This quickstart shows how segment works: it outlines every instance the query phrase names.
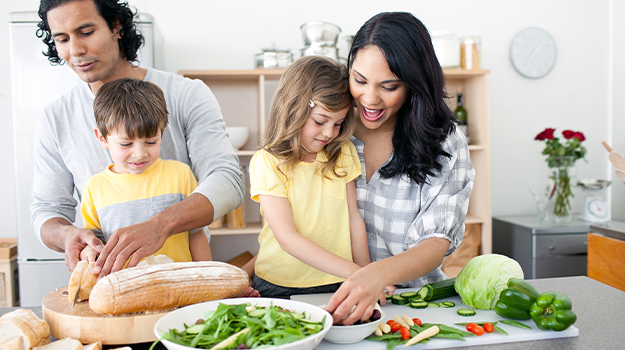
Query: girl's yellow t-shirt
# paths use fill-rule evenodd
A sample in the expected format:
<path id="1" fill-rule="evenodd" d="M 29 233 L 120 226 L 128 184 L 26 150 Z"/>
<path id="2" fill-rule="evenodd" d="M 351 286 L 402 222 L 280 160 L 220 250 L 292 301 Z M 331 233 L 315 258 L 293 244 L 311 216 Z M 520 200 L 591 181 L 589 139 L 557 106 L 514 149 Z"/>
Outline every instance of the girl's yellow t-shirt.
<path id="1" fill-rule="evenodd" d="M 324 151 L 319 152 L 315 161 L 311 163 L 301 162 L 283 175 L 278 169 L 278 165 L 281 161 L 263 149 L 256 152 L 250 163 L 251 196 L 254 201 L 259 202 L 259 195 L 268 195 L 287 198 L 291 207 L 297 232 L 313 241 L 325 249 L 345 259 L 352 260 L 348 208 L 346 196 L 346 185 L 357 178 L 363 171 L 354 145 L 350 141 L 341 148 L 342 153 L 337 163 L 337 174 L 346 173 L 346 177 L 337 177 L 331 174 L 332 180 L 323 177 L 319 168 L 321 162 L 326 161 L 327 157 Z M 259 237 L 260 248 L 255 267 L 255 273 L 261 278 L 276 285 L 299 288 L 318 286 L 340 282 L 344 279 L 320 271 L 307 265 L 284 251 L 276 240 L 266 220 L 264 220 L 264 225 Z"/>

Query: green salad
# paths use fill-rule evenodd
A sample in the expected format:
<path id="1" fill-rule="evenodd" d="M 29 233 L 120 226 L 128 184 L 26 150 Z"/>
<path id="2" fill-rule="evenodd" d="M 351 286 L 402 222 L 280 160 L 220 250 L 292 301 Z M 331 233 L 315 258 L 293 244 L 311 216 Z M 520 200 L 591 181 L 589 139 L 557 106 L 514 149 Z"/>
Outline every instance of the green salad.
<path id="1" fill-rule="evenodd" d="M 325 321 L 325 315 L 322 321 L 314 321 L 307 318 L 305 313 L 299 313 L 287 310 L 273 304 L 267 307 L 253 306 L 248 303 L 237 305 L 228 305 L 220 303 L 216 311 L 205 312 L 205 320 L 198 320 L 195 324 L 190 326 L 184 325 L 184 330 L 171 329 L 160 338 L 178 344 L 195 348 L 210 349 L 250 349 L 279 346 L 296 341 L 317 333 L 323 329 Z M 157 340 L 150 349 L 151 349 L 161 340 Z"/>

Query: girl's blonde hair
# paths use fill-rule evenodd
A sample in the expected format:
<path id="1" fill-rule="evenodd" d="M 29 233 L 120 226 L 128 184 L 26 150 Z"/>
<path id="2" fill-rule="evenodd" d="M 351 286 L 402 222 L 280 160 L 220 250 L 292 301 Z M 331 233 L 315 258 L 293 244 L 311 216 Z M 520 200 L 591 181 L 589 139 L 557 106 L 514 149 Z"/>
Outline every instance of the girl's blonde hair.
<path id="1" fill-rule="evenodd" d="M 349 88 L 349 76 L 346 67 L 326 57 L 320 56 L 305 56 L 295 61 L 284 73 L 279 83 L 271 106 L 268 123 L 262 148 L 282 161 L 279 165 L 280 169 L 292 169 L 302 158 L 300 133 L 310 114 L 311 108 L 311 101 L 325 110 L 331 112 L 338 112 L 346 108 L 349 110 L 342 124 L 338 136 L 324 147 L 329 161 L 323 163 L 320 170 L 324 177 L 328 177 L 328 172 L 332 171 L 335 176 L 342 177 L 346 174 L 338 174 L 336 170 L 336 164 L 341 153 L 341 148 L 352 136 L 355 126 L 353 100 Z"/>

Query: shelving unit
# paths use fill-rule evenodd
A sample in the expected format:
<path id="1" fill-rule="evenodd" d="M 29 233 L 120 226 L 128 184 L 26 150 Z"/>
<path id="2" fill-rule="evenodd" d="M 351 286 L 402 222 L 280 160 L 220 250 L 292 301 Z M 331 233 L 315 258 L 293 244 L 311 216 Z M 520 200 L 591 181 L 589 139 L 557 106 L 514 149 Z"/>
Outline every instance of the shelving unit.
<path id="1" fill-rule="evenodd" d="M 447 101 L 452 111 L 456 106 L 455 92 L 462 91 L 465 106 L 469 115 L 469 134 L 471 142 L 469 146 L 471 157 L 476 173 L 476 178 L 465 224 L 479 224 L 481 228 L 479 253 L 483 254 L 492 253 L 491 186 L 490 98 L 490 72 L 486 70 L 444 70 L 447 91 L 452 97 Z M 284 69 L 255 69 L 253 70 L 188 70 L 178 71 L 180 75 L 194 79 L 199 79 L 209 86 L 219 102 L 227 126 L 249 126 L 250 136 L 247 142 L 237 154 L 241 160 L 241 164 L 246 164 L 257 149 L 265 129 L 268 110 L 278 82 Z M 245 198 L 247 228 L 233 230 L 225 228 L 211 230 L 211 235 L 250 235 L 259 233 L 262 227 L 258 204 L 251 200 L 249 194 L 249 179 L 246 179 L 248 192 Z"/>

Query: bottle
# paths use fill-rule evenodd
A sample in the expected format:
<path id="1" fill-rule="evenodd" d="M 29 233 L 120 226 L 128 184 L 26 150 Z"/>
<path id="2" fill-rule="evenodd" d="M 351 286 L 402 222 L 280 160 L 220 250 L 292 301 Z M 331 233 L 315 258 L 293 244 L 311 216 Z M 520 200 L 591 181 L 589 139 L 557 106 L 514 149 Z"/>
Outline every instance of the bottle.
<path id="1" fill-rule="evenodd" d="M 457 106 L 454 111 L 454 115 L 458 122 L 458 126 L 465 136 L 469 139 L 468 128 L 468 114 L 466 110 L 463 106 L 462 97 L 463 96 L 462 92 L 457 92 Z"/>

